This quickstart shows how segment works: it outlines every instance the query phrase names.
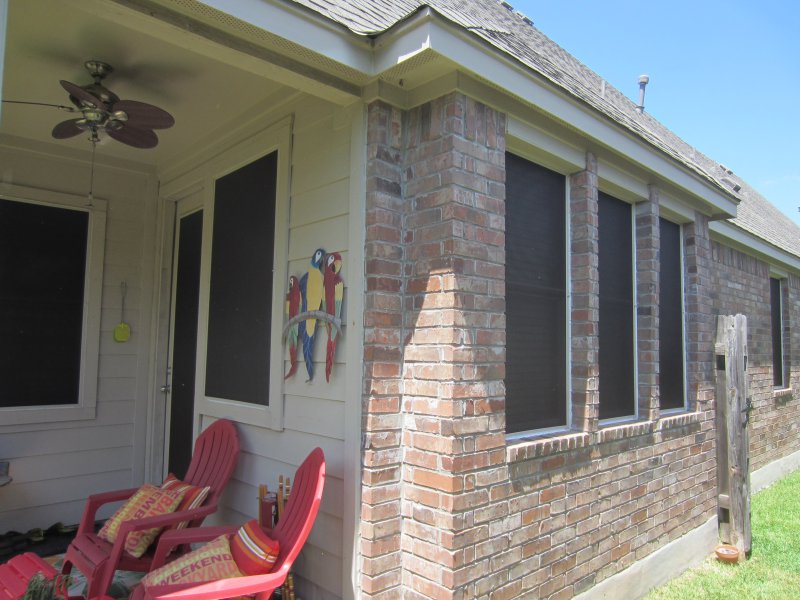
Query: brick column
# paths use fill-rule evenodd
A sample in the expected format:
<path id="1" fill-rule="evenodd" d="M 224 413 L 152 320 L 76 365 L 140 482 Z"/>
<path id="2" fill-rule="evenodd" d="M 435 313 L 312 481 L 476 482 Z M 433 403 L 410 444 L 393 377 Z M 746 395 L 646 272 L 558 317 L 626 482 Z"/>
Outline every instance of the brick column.
<path id="1" fill-rule="evenodd" d="M 651 184 L 649 188 L 649 200 L 636 205 L 636 208 L 637 325 L 638 379 L 638 395 L 639 417 L 644 420 L 655 420 L 659 418 L 659 264 L 660 238 L 659 211 L 659 189 Z"/>
<path id="2" fill-rule="evenodd" d="M 505 355 L 505 219 L 505 116 L 460 94 L 455 92 L 402 114 L 379 102 L 369 106 L 367 211 L 364 426 L 365 437 L 361 536 L 363 598 L 469 598 L 476 581 L 485 576 L 487 562 L 509 542 L 494 540 L 487 523 L 497 515 L 491 501 L 499 487 L 509 487 L 505 455 L 504 371 Z"/>
<path id="3" fill-rule="evenodd" d="M 711 248 L 709 235 L 708 218 L 700 213 L 695 213 L 695 221 L 684 226 L 685 282 L 687 353 L 687 362 L 690 410 L 704 410 L 711 407 L 707 404 L 714 398 L 714 340 L 716 332 L 716 321 L 714 315 L 711 274 Z"/>
<path id="4" fill-rule="evenodd" d="M 598 262 L 599 252 L 598 185 L 596 156 L 587 152 L 585 170 L 571 175 L 569 179 L 570 189 L 571 276 L 572 294 L 571 327 L 572 428 L 579 431 L 593 432 L 598 429 L 599 406 L 599 281 Z"/>
<path id="5" fill-rule="evenodd" d="M 491 543 L 488 529 L 481 521 L 480 508 L 489 504 L 491 486 L 508 477 L 505 465 L 504 364 L 505 357 L 504 276 L 504 180 L 505 116 L 456 92 L 410 111 L 408 116 L 405 194 L 410 204 L 406 224 L 408 286 L 404 359 L 404 422 L 403 581 L 405 598 L 466 598 L 469 582 L 484 576 L 484 570 L 465 567 L 475 560 L 476 543 Z"/>
<path id="6" fill-rule="evenodd" d="M 402 462 L 400 405 L 403 333 L 402 321 L 405 304 L 403 294 L 405 286 L 402 269 L 404 259 L 403 224 L 406 206 L 401 190 L 403 152 L 402 147 L 401 112 L 378 101 L 368 107 L 365 266 L 366 283 L 364 325 L 364 377 L 362 430 L 364 435 L 360 538 L 362 597 L 367 598 L 395 598 L 401 582 L 401 466 Z"/>

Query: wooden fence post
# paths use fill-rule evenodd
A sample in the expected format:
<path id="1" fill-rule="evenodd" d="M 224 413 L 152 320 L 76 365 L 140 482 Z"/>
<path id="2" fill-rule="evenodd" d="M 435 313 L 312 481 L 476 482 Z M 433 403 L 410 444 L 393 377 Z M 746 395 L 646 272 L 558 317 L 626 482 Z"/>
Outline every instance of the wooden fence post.
<path id="1" fill-rule="evenodd" d="M 751 408 L 747 382 L 747 323 L 746 316 L 739 314 L 734 316 L 721 314 L 718 318 L 716 342 L 715 346 L 717 375 L 716 385 L 718 458 L 720 535 L 722 540 L 736 546 L 748 557 L 751 550 L 749 447 L 748 422 Z"/>

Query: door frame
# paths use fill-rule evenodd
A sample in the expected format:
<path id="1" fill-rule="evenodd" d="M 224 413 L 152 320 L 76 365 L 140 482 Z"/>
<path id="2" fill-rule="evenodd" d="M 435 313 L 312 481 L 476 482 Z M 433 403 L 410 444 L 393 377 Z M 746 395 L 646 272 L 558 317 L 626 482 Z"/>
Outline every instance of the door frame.
<path id="1" fill-rule="evenodd" d="M 181 219 L 199 212 L 204 217 L 205 206 L 204 195 L 204 190 L 201 189 L 185 195 L 173 202 L 174 213 L 172 256 L 169 302 L 169 319 L 167 333 L 167 362 L 162 373 L 164 387 L 158 389 L 164 398 L 164 439 L 163 470 L 165 475 L 169 470 L 171 435 L 172 395 L 174 356 L 174 333 L 178 278 L 178 264 L 180 248 L 180 227 Z M 196 412 L 194 408 L 191 420 L 191 439 L 194 440 L 199 433 Z M 195 333 L 198 329 L 200 323 L 195 323 Z M 198 359 L 195 354 L 195 364 Z M 199 288 L 198 290 L 198 304 L 199 302 Z"/>
<path id="2" fill-rule="evenodd" d="M 166 474 L 168 458 L 168 413 L 169 405 L 166 393 L 161 390 L 162 386 L 171 383 L 167 378 L 167 370 L 170 363 L 170 339 L 172 323 L 172 298 L 175 274 L 173 271 L 178 202 L 197 194 L 201 199 L 199 209 L 204 209 L 204 183 L 200 181 L 172 194 L 160 196 L 159 225 L 158 238 L 160 242 L 155 268 L 157 275 L 157 306 L 153 358 L 153 366 L 150 387 L 150 399 L 147 423 L 147 450 L 145 470 L 145 481 L 161 481 Z M 192 437 L 196 435 L 196 418 Z"/>

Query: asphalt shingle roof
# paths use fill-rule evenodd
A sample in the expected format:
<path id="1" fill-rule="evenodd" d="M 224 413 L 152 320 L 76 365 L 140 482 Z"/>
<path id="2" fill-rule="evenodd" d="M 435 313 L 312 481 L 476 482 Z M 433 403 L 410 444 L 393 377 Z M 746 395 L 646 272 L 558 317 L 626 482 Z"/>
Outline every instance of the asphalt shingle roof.
<path id="1" fill-rule="evenodd" d="M 736 218 L 731 220 L 733 224 L 775 246 L 800 258 L 800 227 L 745 182 L 677 136 L 649 114 L 637 112 L 635 103 L 538 30 L 527 17 L 515 11 L 509 3 L 494 0 L 293 0 L 360 35 L 371 36 L 384 32 L 425 6 L 472 33 L 579 99 L 707 180 L 730 193 L 736 184 L 741 188 L 733 195 L 741 200 Z"/>

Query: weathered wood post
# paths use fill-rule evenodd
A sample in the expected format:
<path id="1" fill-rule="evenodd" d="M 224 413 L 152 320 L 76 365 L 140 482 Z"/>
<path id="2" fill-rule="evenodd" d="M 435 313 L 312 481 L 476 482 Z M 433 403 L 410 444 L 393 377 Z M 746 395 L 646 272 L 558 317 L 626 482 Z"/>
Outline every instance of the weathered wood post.
<path id="1" fill-rule="evenodd" d="M 717 373 L 716 386 L 719 475 L 720 536 L 723 541 L 734 545 L 748 557 L 751 550 L 749 448 L 748 426 L 751 407 L 747 382 L 747 321 L 744 315 L 722 315 L 718 317 L 715 349 Z"/>

